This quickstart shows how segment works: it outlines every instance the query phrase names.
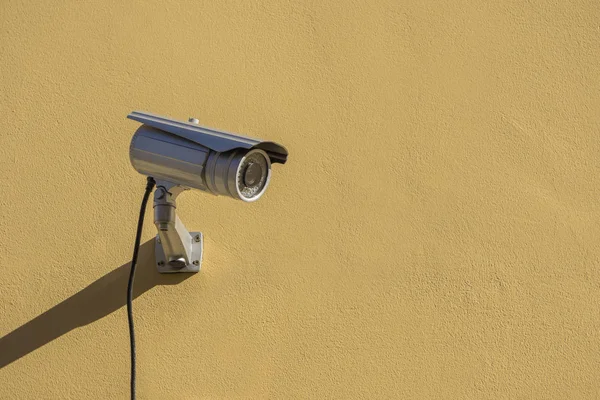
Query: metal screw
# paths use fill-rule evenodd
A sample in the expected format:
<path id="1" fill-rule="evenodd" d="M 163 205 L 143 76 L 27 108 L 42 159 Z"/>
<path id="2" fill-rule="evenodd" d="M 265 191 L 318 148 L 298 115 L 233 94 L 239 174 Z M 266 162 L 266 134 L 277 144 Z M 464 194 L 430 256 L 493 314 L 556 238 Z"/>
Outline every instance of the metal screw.
<path id="1" fill-rule="evenodd" d="M 194 265 L 198 266 L 199 264 L 199 260 L 194 260 L 193 263 Z"/>
<path id="2" fill-rule="evenodd" d="M 194 238 L 195 242 L 200 242 L 200 235 L 196 235 Z"/>
<path id="3" fill-rule="evenodd" d="M 199 120 L 195 118 L 194 118 L 191 117 L 187 120 L 191 123 L 195 124 L 199 124 Z"/>
<path id="4" fill-rule="evenodd" d="M 158 264 L 158 266 L 162 266 L 161 267 L 164 265 L 164 261 L 159 261 Z"/>

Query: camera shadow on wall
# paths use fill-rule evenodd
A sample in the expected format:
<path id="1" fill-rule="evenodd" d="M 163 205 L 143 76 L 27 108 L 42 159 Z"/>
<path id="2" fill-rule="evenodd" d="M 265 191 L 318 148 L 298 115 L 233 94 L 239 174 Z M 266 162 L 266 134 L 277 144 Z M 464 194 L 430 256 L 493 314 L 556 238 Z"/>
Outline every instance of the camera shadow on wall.
<path id="1" fill-rule="evenodd" d="M 21 326 L 0 339 L 0 369 L 74 329 L 89 324 L 106 316 L 126 305 L 126 292 L 130 269 L 130 261 L 99 279 L 85 288 L 34 319 Z M 141 245 L 136 272 L 134 286 L 134 299 L 158 285 L 173 285 L 181 282 L 194 274 L 159 274 L 155 265 L 155 243 L 153 239 Z"/>

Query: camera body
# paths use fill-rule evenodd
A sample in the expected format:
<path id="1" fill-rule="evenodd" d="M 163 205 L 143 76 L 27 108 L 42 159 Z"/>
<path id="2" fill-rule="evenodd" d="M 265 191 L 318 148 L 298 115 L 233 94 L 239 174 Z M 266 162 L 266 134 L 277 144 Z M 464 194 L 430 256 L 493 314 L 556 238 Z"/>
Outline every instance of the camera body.
<path id="1" fill-rule="evenodd" d="M 256 201 L 263 195 L 270 182 L 272 164 L 286 162 L 288 153 L 284 147 L 276 143 L 230 133 L 200 126 L 194 118 L 184 122 L 144 112 L 134 111 L 127 118 L 143 123 L 133 135 L 129 151 L 131 164 L 139 173 L 154 178 L 156 185 L 154 196 L 154 222 L 158 232 L 156 240 L 156 260 L 159 273 L 199 272 L 202 257 L 203 237 L 200 232 L 188 232 L 176 213 L 176 197 L 186 189 L 197 189 L 216 195 L 221 195 L 248 202 Z"/>
<path id="2" fill-rule="evenodd" d="M 279 144 L 208 128 L 200 126 L 193 122 L 183 122 L 148 113 L 134 111 L 127 117 L 143 124 L 135 133 L 132 139 L 129 152 L 132 166 L 140 173 L 152 177 L 156 180 L 165 180 L 179 185 L 204 191 L 217 195 L 223 195 L 247 202 L 258 200 L 266 190 L 270 181 L 272 163 L 284 164 L 287 159 L 287 150 Z"/>

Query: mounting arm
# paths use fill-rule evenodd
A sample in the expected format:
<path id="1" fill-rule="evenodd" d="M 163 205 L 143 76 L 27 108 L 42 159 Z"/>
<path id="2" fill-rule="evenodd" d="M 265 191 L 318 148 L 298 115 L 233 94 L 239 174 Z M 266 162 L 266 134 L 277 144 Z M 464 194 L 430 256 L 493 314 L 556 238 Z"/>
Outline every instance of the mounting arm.
<path id="1" fill-rule="evenodd" d="M 176 213 L 176 197 L 188 188 L 166 181 L 157 181 L 154 196 L 154 223 L 158 231 L 155 246 L 155 252 L 158 271 L 162 273 L 191 272 L 198 272 L 202 261 L 203 238 L 201 232 L 188 232 Z"/>

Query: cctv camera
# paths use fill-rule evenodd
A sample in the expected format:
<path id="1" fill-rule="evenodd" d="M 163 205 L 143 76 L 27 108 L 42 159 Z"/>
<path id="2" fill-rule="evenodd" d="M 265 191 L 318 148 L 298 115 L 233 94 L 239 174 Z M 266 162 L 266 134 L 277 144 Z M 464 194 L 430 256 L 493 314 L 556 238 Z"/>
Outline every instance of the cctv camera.
<path id="1" fill-rule="evenodd" d="M 186 187 L 198 189 L 217 195 L 227 196 L 247 202 L 256 201 L 263 195 L 270 181 L 272 163 L 286 163 L 288 151 L 282 146 L 275 143 L 202 127 L 193 122 L 182 122 L 147 113 L 133 112 L 127 117 L 144 124 L 134 134 L 130 148 L 130 159 L 133 166 L 140 173 L 152 177 L 157 180 L 166 180 Z"/>
<path id="2" fill-rule="evenodd" d="M 248 202 L 256 201 L 263 195 L 270 182 L 272 163 L 286 163 L 288 152 L 284 147 L 276 143 L 225 132 L 200 126 L 195 118 L 185 122 L 148 113 L 133 111 L 128 118 L 142 123 L 133 136 L 129 150 L 131 164 L 139 173 L 153 178 L 157 181 L 154 199 L 155 221 L 158 231 L 156 254 L 159 272 L 197 272 L 201 261 L 202 237 L 200 233 L 189 233 L 175 214 L 175 198 L 184 190 L 197 189 L 216 195 L 221 195 Z"/>

